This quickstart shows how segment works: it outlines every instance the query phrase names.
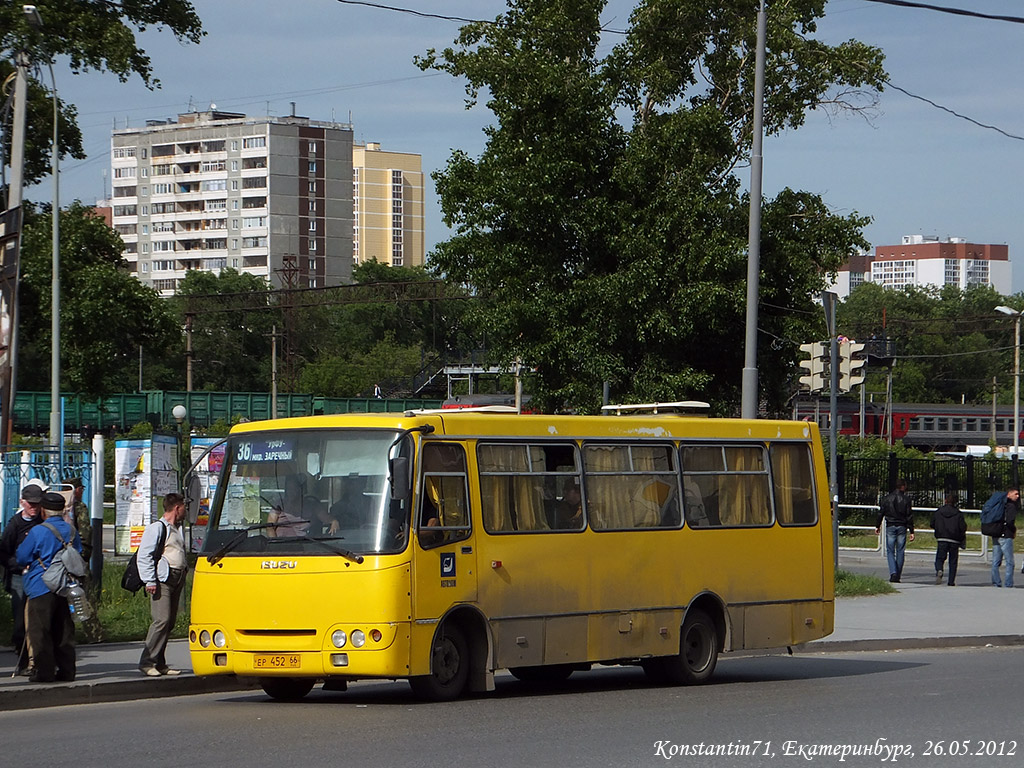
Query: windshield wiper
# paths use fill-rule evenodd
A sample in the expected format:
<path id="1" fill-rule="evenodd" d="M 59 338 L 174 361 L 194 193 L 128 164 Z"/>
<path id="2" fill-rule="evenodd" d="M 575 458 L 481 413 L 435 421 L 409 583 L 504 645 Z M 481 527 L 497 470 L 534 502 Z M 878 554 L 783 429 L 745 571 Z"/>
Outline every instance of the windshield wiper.
<path id="1" fill-rule="evenodd" d="M 229 552 L 248 535 L 250 531 L 279 527 L 279 523 L 266 523 L 262 524 L 256 524 L 243 529 L 228 541 L 215 553 L 207 557 L 208 561 L 211 565 L 215 564 Z"/>
<path id="2" fill-rule="evenodd" d="M 364 556 L 356 554 L 346 549 L 328 544 L 326 539 L 313 537 L 306 534 L 286 537 L 277 537 L 270 540 L 272 542 L 283 542 L 299 540 L 303 540 L 312 542 L 321 546 L 334 553 L 361 565 L 364 561 Z M 334 541 L 343 537 L 333 537 Z"/>

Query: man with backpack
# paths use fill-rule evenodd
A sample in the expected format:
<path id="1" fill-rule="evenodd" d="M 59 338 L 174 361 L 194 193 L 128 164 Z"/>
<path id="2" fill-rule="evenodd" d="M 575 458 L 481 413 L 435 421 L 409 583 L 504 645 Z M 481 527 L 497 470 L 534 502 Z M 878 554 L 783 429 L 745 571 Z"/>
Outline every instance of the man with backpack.
<path id="1" fill-rule="evenodd" d="M 34 668 L 28 679 L 33 682 L 74 681 L 76 672 L 76 660 L 73 623 L 66 598 L 52 591 L 43 580 L 43 574 L 68 541 L 80 553 L 81 545 L 79 536 L 63 518 L 65 499 L 60 493 L 48 492 L 42 495 L 41 505 L 44 518 L 42 524 L 34 526 L 15 552 L 19 566 L 27 567 L 24 576 L 24 587 L 27 601 L 27 629 L 34 659 Z"/>
<path id="2" fill-rule="evenodd" d="M 993 494 L 983 507 L 981 517 L 983 534 L 991 536 L 993 541 L 992 554 L 991 579 L 994 586 L 1012 588 L 1014 577 L 1014 541 L 1016 534 L 1015 520 L 1019 509 L 1019 488 L 1011 487 L 1006 492 Z M 1000 579 L 1000 566 L 1005 559 L 1006 565 L 1005 579 Z"/>
<path id="3" fill-rule="evenodd" d="M 894 490 L 882 499 L 876 522 L 876 535 L 880 533 L 883 519 L 885 523 L 886 552 L 890 575 L 889 582 L 899 583 L 904 565 L 906 542 L 914 540 L 914 527 L 911 500 L 906 493 L 906 482 L 901 478 L 897 482 Z"/>
<path id="4" fill-rule="evenodd" d="M 187 569 L 186 551 L 180 526 L 186 515 L 184 497 L 178 493 L 168 493 L 163 500 L 164 515 L 145 528 L 137 553 L 139 575 L 151 600 L 150 606 L 152 621 L 139 662 L 139 670 L 147 676 L 178 675 L 180 670 L 169 668 L 165 658 L 165 650 L 177 617 L 180 599 L 185 585 Z"/>

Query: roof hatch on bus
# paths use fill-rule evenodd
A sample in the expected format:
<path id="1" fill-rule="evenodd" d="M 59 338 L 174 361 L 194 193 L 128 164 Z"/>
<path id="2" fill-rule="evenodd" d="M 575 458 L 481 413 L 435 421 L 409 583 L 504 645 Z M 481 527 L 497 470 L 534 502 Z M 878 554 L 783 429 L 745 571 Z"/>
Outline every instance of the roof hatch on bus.
<path id="1" fill-rule="evenodd" d="M 609 415 L 700 415 L 707 416 L 710 409 L 710 404 L 702 401 L 677 401 L 675 402 L 636 404 L 608 405 L 602 406 L 602 412 Z"/>

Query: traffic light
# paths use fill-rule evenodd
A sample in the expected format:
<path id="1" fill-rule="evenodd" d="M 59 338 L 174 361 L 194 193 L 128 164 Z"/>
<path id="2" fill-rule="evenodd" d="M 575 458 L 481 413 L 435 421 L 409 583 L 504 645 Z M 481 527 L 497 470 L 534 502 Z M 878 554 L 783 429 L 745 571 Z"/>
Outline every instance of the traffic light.
<path id="1" fill-rule="evenodd" d="M 800 345 L 801 351 L 809 355 L 810 359 L 799 361 L 799 365 L 806 373 L 800 376 L 800 386 L 811 391 L 821 391 L 827 388 L 828 376 L 828 351 L 823 343 L 815 342 Z"/>
<path id="2" fill-rule="evenodd" d="M 866 372 L 864 368 L 867 361 L 864 352 L 865 344 L 847 340 L 840 343 L 839 356 L 840 379 L 839 386 L 839 391 L 844 392 L 850 391 L 853 387 L 864 383 Z"/>

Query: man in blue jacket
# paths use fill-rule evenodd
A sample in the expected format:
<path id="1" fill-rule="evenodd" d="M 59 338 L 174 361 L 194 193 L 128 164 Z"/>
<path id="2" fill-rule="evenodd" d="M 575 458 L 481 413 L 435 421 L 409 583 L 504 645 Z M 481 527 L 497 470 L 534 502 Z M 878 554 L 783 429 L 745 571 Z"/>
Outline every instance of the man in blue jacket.
<path id="1" fill-rule="evenodd" d="M 81 553 L 81 542 L 77 534 L 63 518 L 65 503 L 64 496 L 49 491 L 43 495 L 41 505 L 44 518 L 42 524 L 34 526 L 25 539 L 16 549 L 17 564 L 27 568 L 23 579 L 27 602 L 28 635 L 34 658 L 34 669 L 28 680 L 34 682 L 73 681 L 76 673 L 76 662 L 73 624 L 66 599 L 49 590 L 43 580 L 43 573 L 66 541 L 71 541 L 76 549 Z"/>

